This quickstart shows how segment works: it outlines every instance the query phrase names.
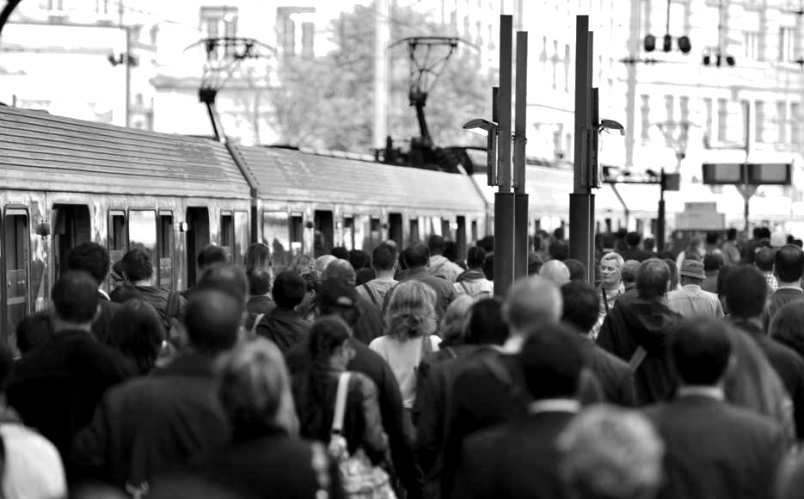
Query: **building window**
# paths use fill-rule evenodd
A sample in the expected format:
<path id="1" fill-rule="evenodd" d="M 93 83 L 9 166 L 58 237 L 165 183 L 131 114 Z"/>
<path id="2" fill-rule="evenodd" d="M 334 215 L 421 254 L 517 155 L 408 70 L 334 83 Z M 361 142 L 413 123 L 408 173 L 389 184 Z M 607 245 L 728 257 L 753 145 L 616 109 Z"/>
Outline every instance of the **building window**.
<path id="1" fill-rule="evenodd" d="M 705 114 L 705 136 L 710 140 L 712 135 L 713 115 L 713 103 L 711 98 L 705 98 L 703 99 Z"/>
<path id="2" fill-rule="evenodd" d="M 104 15 L 109 13 L 109 0 L 96 0 L 96 13 L 100 14 L 104 14 Z"/>
<path id="3" fill-rule="evenodd" d="M 727 126 L 728 108 L 726 99 L 718 99 L 718 133 L 717 137 L 718 141 L 723 142 L 727 140 Z"/>
<path id="4" fill-rule="evenodd" d="M 689 119 L 689 96 L 681 96 L 679 101 L 680 111 L 680 119 L 682 124 L 688 123 Z"/>
<path id="5" fill-rule="evenodd" d="M 777 117 L 776 115 L 777 123 L 777 143 L 785 143 L 787 140 L 787 136 L 786 132 L 787 128 L 787 105 L 785 101 L 777 101 Z"/>
<path id="6" fill-rule="evenodd" d="M 551 62 L 552 60 L 552 88 L 555 89 L 557 88 L 557 72 L 558 50 L 558 43 L 555 39 L 553 42 L 553 48 Z"/>
<path id="7" fill-rule="evenodd" d="M 277 10 L 276 22 L 277 42 L 282 54 L 286 56 L 293 56 L 297 54 L 297 45 L 300 45 L 300 55 L 307 57 L 312 57 L 314 52 L 314 35 L 315 29 L 314 25 L 305 14 L 314 13 L 316 8 L 310 7 L 279 7 Z M 300 36 L 297 40 L 297 32 Z"/>
<path id="8" fill-rule="evenodd" d="M 762 101 L 755 101 L 754 105 L 755 109 L 755 138 L 756 142 L 764 142 L 763 132 L 764 126 L 765 115 L 764 104 Z"/>
<path id="9" fill-rule="evenodd" d="M 571 60 L 570 53 L 570 46 L 567 44 L 565 44 L 564 57 L 564 91 L 569 93 L 570 69 L 570 64 Z"/>
<path id="10" fill-rule="evenodd" d="M 649 139 L 649 129 L 650 125 L 649 120 L 649 103 L 650 99 L 649 95 L 643 94 L 641 97 L 641 105 L 640 109 L 641 117 L 641 137 L 644 141 Z"/>
<path id="11" fill-rule="evenodd" d="M 790 104 L 791 139 L 792 144 L 800 144 L 801 140 L 800 134 L 801 134 L 800 130 L 799 121 L 801 119 L 800 110 L 800 104 L 795 102 Z"/>
<path id="12" fill-rule="evenodd" d="M 302 25 L 302 57 L 309 58 L 314 58 L 314 24 L 311 22 L 303 22 Z"/>
<path id="13" fill-rule="evenodd" d="M 779 27 L 779 62 L 790 62 L 795 61 L 796 57 L 795 50 L 796 31 L 794 27 Z"/>
<path id="14" fill-rule="evenodd" d="M 744 55 L 746 59 L 751 60 L 760 60 L 759 45 L 759 33 L 755 32 L 744 32 L 743 35 Z"/>
<path id="15" fill-rule="evenodd" d="M 237 25 L 238 9 L 235 7 L 223 6 L 225 7 L 201 7 L 200 14 L 201 29 L 207 38 L 217 38 L 221 37 L 232 38 L 237 35 Z M 228 56 L 232 55 L 234 50 L 233 45 L 228 44 L 224 44 L 221 52 L 218 47 L 212 49 L 212 55 L 215 59 L 221 55 Z"/>

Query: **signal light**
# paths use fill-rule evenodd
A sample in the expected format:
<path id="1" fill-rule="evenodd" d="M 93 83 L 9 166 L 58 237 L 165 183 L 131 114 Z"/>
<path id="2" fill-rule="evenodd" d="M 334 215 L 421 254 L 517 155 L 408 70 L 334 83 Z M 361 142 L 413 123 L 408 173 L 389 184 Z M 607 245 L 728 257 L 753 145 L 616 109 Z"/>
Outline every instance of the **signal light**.
<path id="1" fill-rule="evenodd" d="M 644 50 L 647 52 L 651 52 L 655 50 L 656 46 L 656 37 L 652 35 L 649 34 L 645 36 L 644 41 Z"/>
<path id="2" fill-rule="evenodd" d="M 678 47 L 681 52 L 685 54 L 689 53 L 691 50 L 691 43 L 689 37 L 686 36 L 682 36 L 678 38 Z"/>
<path id="3" fill-rule="evenodd" d="M 667 34 L 663 36 L 663 51 L 666 52 L 670 52 L 672 49 L 672 36 L 668 34 Z"/>

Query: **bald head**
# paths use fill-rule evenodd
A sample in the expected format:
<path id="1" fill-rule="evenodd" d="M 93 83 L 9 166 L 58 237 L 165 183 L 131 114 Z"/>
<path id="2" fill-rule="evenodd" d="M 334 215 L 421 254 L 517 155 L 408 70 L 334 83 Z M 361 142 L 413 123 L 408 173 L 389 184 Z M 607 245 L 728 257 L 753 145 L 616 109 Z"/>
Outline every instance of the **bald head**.
<path id="1" fill-rule="evenodd" d="M 223 291 L 212 289 L 201 289 L 193 292 L 186 307 L 185 324 L 190 342 L 197 350 L 208 353 L 217 353 L 231 348 L 235 343 L 237 339 L 242 316 L 243 307 L 235 297 Z"/>
<path id="2" fill-rule="evenodd" d="M 336 259 L 329 263 L 322 273 L 322 281 L 330 279 L 333 279 L 348 283 L 353 286 L 356 284 L 356 273 L 353 267 L 349 261 L 344 259 Z"/>
<path id="3" fill-rule="evenodd" d="M 564 284 L 570 281 L 570 273 L 566 264 L 558 260 L 552 259 L 543 264 L 539 272 L 539 276 L 543 277 L 551 281 L 560 287 Z"/>
<path id="4" fill-rule="evenodd" d="M 550 280 L 541 276 L 529 276 L 517 280 L 509 290 L 503 306 L 503 315 L 513 332 L 525 332 L 540 324 L 558 322 L 562 313 L 562 297 L 558 286 Z"/>

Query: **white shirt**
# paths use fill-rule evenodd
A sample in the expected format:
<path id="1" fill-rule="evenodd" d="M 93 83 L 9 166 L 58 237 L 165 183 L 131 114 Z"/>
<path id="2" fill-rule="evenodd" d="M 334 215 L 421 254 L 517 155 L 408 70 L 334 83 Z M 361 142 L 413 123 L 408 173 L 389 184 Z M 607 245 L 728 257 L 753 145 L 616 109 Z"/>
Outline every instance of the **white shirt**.
<path id="1" fill-rule="evenodd" d="M 20 424 L 12 423 L 0 424 L 0 431 L 5 449 L 5 462 L 3 470 L 2 490 L 5 499 L 58 499 L 67 497 L 67 489 L 65 475 L 60 455 L 53 444 L 44 437 Z"/>
<path id="2" fill-rule="evenodd" d="M 373 339 L 368 346 L 380 355 L 389 365 L 399 385 L 403 401 L 403 407 L 412 409 L 416 396 L 416 372 L 421 361 L 422 345 L 423 339 L 418 337 L 404 341 L 386 335 Z M 441 340 L 437 335 L 430 335 L 431 351 L 438 351 Z"/>
<path id="3" fill-rule="evenodd" d="M 531 402 L 528 406 L 528 412 L 531 414 L 546 412 L 563 412 L 576 413 L 580 411 L 580 405 L 579 401 L 572 399 L 563 399 L 558 398 L 554 399 L 544 399 Z"/>
<path id="4" fill-rule="evenodd" d="M 726 399 L 722 388 L 717 386 L 701 385 L 684 385 L 678 388 L 678 397 L 691 396 L 701 396 L 711 398 L 722 401 Z"/>
<path id="5" fill-rule="evenodd" d="M 680 289 L 671 291 L 667 295 L 668 307 L 686 318 L 703 315 L 719 318 L 724 316 L 722 305 L 716 294 L 702 290 L 700 286 L 695 284 L 687 284 Z"/>

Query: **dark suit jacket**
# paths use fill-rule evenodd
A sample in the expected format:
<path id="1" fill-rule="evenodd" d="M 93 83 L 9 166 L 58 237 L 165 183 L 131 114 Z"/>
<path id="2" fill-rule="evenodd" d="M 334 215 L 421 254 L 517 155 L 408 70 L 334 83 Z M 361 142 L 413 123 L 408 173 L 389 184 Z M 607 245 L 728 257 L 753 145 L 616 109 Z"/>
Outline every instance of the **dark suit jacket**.
<path id="1" fill-rule="evenodd" d="M 804 293 L 802 290 L 793 288 L 782 288 L 776 290 L 768 299 L 768 305 L 763 316 L 763 324 L 765 332 L 769 332 L 769 328 L 772 321 L 778 310 L 788 303 L 795 301 L 804 301 Z"/>
<path id="2" fill-rule="evenodd" d="M 324 465 L 329 467 L 317 470 L 313 468 L 313 458 L 312 445 L 308 442 L 290 437 L 281 430 L 277 429 L 250 438 L 236 437 L 234 442 L 221 449 L 210 452 L 194 460 L 189 469 L 212 483 L 221 485 L 227 490 L 239 493 L 238 497 L 274 499 L 314 498 L 319 487 L 319 479 L 322 478 L 330 484 L 328 498 L 335 499 L 344 497 L 340 485 L 340 481 L 335 461 L 331 459 Z M 318 473 L 329 471 L 324 477 L 319 477 Z"/>
<path id="3" fill-rule="evenodd" d="M 740 320 L 734 320 L 732 323 L 747 333 L 757 344 L 765 354 L 768 360 L 781 379 L 793 403 L 796 434 L 800 441 L 804 436 L 804 361 L 795 351 L 765 335 L 758 323 Z"/>
<path id="4" fill-rule="evenodd" d="M 759 499 L 772 497 L 772 484 L 777 465 L 786 449 L 785 439 L 782 428 L 772 420 L 748 410 L 703 396 L 685 396 L 671 402 L 648 408 L 645 413 L 653 422 L 665 444 L 665 480 L 659 495 L 659 499 Z"/>
<path id="5" fill-rule="evenodd" d="M 287 352 L 291 348 L 296 345 L 304 342 L 308 336 L 310 328 L 312 324 L 295 311 L 293 310 L 282 309 L 277 307 L 263 317 L 260 322 L 256 327 L 256 334 L 274 342 L 283 353 Z"/>
<path id="6" fill-rule="evenodd" d="M 89 331 L 57 331 L 44 344 L 30 352 L 16 363 L 11 374 L 7 393 L 9 405 L 17 410 L 25 424 L 36 429 L 56 446 L 63 459 L 67 457 L 73 437 L 83 427 L 90 422 L 94 411 L 105 391 L 112 386 L 135 374 L 128 363 L 115 351 L 97 341 Z"/>
<path id="7" fill-rule="evenodd" d="M 556 411 L 535 413 L 495 428 L 480 432 L 466 439 L 462 450 L 454 488 L 451 497 L 455 499 L 560 499 L 568 497 L 559 475 L 559 453 L 555 444 L 555 439 L 573 417 L 573 413 Z"/>
<path id="8" fill-rule="evenodd" d="M 229 425 L 218 401 L 212 357 L 199 354 L 185 354 L 148 377 L 134 379 L 109 391 L 95 414 L 91 424 L 76 437 L 73 453 L 73 464 L 82 476 L 101 480 L 121 487 L 128 483 L 136 485 L 149 481 L 158 473 L 163 473 L 185 465 L 190 458 L 228 442 L 230 438 Z"/>
<path id="9" fill-rule="evenodd" d="M 409 270 L 405 275 L 404 280 L 417 280 L 426 284 L 432 288 L 436 294 L 437 300 L 435 309 L 439 321 L 443 316 L 448 306 L 454 298 L 456 293 L 452 283 L 444 278 L 434 276 L 428 273 L 424 266 L 414 270 Z"/>
<path id="10" fill-rule="evenodd" d="M 636 404 L 636 398 L 633 371 L 626 362 L 607 352 L 597 345 L 593 345 L 589 358 L 591 371 L 595 374 L 607 401 L 616 404 L 624 406 L 632 406 Z"/>

